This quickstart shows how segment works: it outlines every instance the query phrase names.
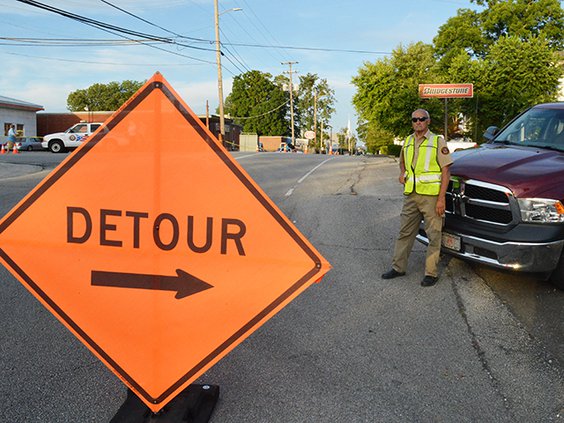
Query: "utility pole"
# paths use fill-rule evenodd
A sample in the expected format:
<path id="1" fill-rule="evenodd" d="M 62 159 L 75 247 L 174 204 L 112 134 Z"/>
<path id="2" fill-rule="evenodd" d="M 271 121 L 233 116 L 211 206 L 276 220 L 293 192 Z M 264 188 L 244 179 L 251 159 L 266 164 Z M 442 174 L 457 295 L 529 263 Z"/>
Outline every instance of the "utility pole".
<path id="1" fill-rule="evenodd" d="M 216 45 L 216 55 L 218 78 L 218 89 L 219 111 L 219 132 L 218 136 L 220 143 L 223 144 L 225 132 L 224 110 L 223 95 L 222 71 L 221 60 L 220 40 L 219 35 L 219 21 L 218 0 L 214 0 L 215 31 Z"/>
<path id="2" fill-rule="evenodd" d="M 289 61 L 287 62 L 283 62 L 280 64 L 285 65 L 289 65 L 289 71 L 285 71 L 284 73 L 288 73 L 289 75 L 289 79 L 290 103 L 291 125 L 291 129 L 292 145 L 296 146 L 295 145 L 294 123 L 293 100 L 293 86 L 292 77 L 293 73 L 297 73 L 296 71 L 292 71 L 292 66 L 293 64 L 297 64 L 299 62 L 293 61 L 295 62 Z"/>
<path id="3" fill-rule="evenodd" d="M 350 128 L 350 117 L 348 123 L 348 124 L 346 132 L 346 140 L 347 150 L 348 150 L 350 155 L 352 155 L 351 147 Z"/>
<path id="4" fill-rule="evenodd" d="M 219 16 L 222 14 L 233 11 L 239 11 L 243 9 L 239 8 L 232 8 L 219 13 L 218 0 L 214 0 L 215 33 L 216 43 L 216 55 L 218 78 L 218 89 L 219 111 L 219 132 L 218 136 L 220 143 L 224 144 L 225 129 L 224 108 L 223 85 L 222 79 L 221 52 L 220 45 Z"/>
<path id="5" fill-rule="evenodd" d="M 321 127 L 320 134 L 320 149 L 322 144 L 323 146 L 323 122 L 321 119 L 320 123 Z"/>
<path id="6" fill-rule="evenodd" d="M 314 148 L 316 147 L 317 143 L 317 93 L 314 93 L 314 113 L 313 117 L 314 133 Z M 319 154 L 321 154 L 321 143 L 320 146 Z"/>

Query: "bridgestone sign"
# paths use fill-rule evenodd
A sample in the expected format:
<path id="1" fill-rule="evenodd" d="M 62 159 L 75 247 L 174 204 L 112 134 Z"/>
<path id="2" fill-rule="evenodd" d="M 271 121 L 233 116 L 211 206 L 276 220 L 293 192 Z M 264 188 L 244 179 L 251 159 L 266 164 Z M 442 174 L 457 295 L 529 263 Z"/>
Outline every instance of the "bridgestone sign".
<path id="1" fill-rule="evenodd" d="M 419 96 L 422 98 L 473 98 L 473 84 L 419 84 Z"/>

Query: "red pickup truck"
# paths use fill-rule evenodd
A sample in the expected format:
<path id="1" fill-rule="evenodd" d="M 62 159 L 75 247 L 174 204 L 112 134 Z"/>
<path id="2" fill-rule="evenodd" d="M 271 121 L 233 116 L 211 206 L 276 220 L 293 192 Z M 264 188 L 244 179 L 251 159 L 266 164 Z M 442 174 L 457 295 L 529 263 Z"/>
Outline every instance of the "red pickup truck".
<path id="1" fill-rule="evenodd" d="M 442 251 L 467 260 L 510 270 L 542 273 L 560 289 L 564 289 L 564 103 L 551 103 L 534 106 L 518 116 L 500 131 L 497 127 L 489 127 L 484 135 L 488 141 L 477 148 L 453 153 L 454 162 L 451 168 L 451 177 L 446 200 L 447 208 L 442 243 Z M 422 229 L 417 238 L 424 243 L 428 241 Z"/>

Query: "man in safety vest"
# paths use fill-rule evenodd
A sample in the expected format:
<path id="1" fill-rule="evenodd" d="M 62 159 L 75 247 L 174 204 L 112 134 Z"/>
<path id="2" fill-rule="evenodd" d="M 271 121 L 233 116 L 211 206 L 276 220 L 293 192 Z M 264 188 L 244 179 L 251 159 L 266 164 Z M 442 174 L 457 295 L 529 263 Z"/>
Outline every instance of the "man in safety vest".
<path id="1" fill-rule="evenodd" d="M 392 269 L 382 275 L 383 280 L 405 275 L 409 256 L 418 231 L 421 220 L 423 220 L 426 233 L 429 240 L 425 263 L 425 276 L 421 282 L 421 286 L 432 286 L 438 281 L 438 264 L 440 256 L 442 227 L 445 210 L 445 195 L 450 177 L 449 168 L 453 161 L 443 137 L 429 131 L 430 114 L 425 109 L 418 109 L 412 113 L 412 124 L 414 131 L 404 142 L 399 161 L 400 169 L 399 182 L 404 185 L 404 203 L 401 214 L 400 231 L 396 242 L 392 264 Z"/>

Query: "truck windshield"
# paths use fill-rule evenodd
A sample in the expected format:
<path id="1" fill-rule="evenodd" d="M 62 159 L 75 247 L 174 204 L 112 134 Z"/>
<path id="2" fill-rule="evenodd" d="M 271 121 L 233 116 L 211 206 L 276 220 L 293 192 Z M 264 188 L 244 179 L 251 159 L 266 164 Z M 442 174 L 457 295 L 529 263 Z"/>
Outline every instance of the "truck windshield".
<path id="1" fill-rule="evenodd" d="M 564 151 L 564 109 L 533 108 L 526 112 L 501 131 L 496 137 L 494 143 L 500 143 L 552 149 L 557 150 Z"/>
<path id="2" fill-rule="evenodd" d="M 86 133 L 87 131 L 87 125 L 83 124 L 79 125 L 76 125 L 68 130 L 69 133 Z"/>

